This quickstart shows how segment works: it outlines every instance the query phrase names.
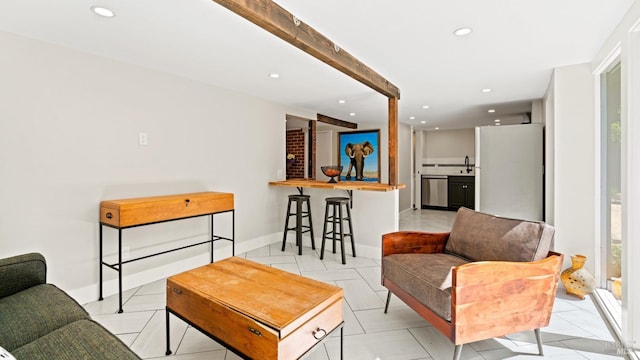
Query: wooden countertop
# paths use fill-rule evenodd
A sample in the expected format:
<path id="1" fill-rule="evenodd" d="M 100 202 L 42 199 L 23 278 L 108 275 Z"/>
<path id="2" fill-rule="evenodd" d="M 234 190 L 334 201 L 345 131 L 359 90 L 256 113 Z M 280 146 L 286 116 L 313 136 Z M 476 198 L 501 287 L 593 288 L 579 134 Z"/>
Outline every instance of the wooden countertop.
<path id="1" fill-rule="evenodd" d="M 391 185 L 379 183 L 356 181 L 342 181 L 335 183 L 329 183 L 325 181 L 320 181 L 308 179 L 288 179 L 290 180 L 270 181 L 269 185 L 274 186 L 278 186 L 316 188 L 330 189 L 351 190 L 379 191 L 384 192 L 405 188 L 405 184 Z"/>

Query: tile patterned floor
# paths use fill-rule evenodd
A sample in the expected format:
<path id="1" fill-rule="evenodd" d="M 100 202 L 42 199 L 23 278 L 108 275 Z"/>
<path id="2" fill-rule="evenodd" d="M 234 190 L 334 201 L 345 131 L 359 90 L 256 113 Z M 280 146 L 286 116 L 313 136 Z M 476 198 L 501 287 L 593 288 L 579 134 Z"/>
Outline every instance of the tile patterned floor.
<path id="1" fill-rule="evenodd" d="M 403 360 L 452 359 L 453 345 L 435 329 L 394 296 L 388 314 L 383 313 L 387 290 L 380 285 L 380 261 L 371 259 L 347 257 L 347 265 L 341 265 L 339 256 L 326 255 L 323 262 L 311 248 L 304 248 L 302 256 L 297 255 L 296 249 L 290 244 L 284 253 L 280 251 L 281 244 L 273 244 L 238 256 L 342 287 L 345 293 L 344 315 L 345 323 L 344 332 L 345 360 Z M 165 281 L 161 280 L 127 291 L 122 295 L 125 301 L 123 314 L 117 314 L 117 296 L 106 297 L 104 301 L 88 303 L 85 307 L 97 321 L 116 334 L 143 359 L 165 358 Z M 557 296 L 550 325 L 541 331 L 546 359 L 622 359 L 617 353 L 618 347 L 589 297 L 582 301 L 566 296 L 561 289 Z M 180 320 L 172 316 L 171 331 L 173 355 L 166 359 L 189 360 L 231 360 L 240 358 Z M 463 347 L 462 359 L 538 359 L 534 335 L 531 331 L 469 344 Z M 416 210 L 402 213 L 399 227 L 404 230 L 449 231 L 456 213 L 426 210 Z M 305 358 L 309 360 L 334 360 L 339 358 L 339 339 L 337 335 L 329 338 Z"/>

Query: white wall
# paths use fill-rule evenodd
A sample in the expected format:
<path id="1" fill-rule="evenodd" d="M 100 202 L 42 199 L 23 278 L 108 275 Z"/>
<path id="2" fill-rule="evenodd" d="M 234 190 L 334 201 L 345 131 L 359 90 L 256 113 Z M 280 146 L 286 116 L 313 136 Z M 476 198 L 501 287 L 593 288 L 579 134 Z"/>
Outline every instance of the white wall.
<path id="1" fill-rule="evenodd" d="M 101 200 L 208 190 L 235 193 L 237 249 L 242 250 L 273 241 L 282 230 L 282 212 L 273 209 L 284 209 L 284 199 L 267 185 L 284 166 L 285 113 L 311 117 L 316 116 L 264 100 L 185 79 L 101 58 L 5 33 L 0 33 L 0 100 L 0 258 L 34 250 L 43 253 L 48 261 L 48 280 L 69 291 L 82 302 L 97 299 L 98 267 L 98 208 Z M 124 230 L 125 244 L 134 249 L 180 239 L 198 239 L 206 236 L 208 226 L 205 218 Z M 166 264 L 177 263 L 186 269 L 194 265 L 187 260 L 196 257 L 206 263 L 203 247 L 190 251 L 178 252 L 125 266 L 125 288 L 137 285 L 135 274 L 153 271 L 150 275 L 160 278 L 179 270 Z M 108 284 L 106 294 L 115 292 L 116 271 L 104 269 Z M 105 235 L 109 243 L 108 252 L 115 252 L 116 232 L 107 228 Z M 222 232 L 230 230 L 229 219 L 222 218 L 216 225 Z M 138 132 L 148 133 L 148 146 L 138 146 Z M 223 248 L 219 255 L 231 253 Z"/>
<path id="2" fill-rule="evenodd" d="M 545 101 L 547 113 L 552 112 L 552 116 L 547 119 L 547 129 L 551 128 L 553 135 L 552 145 L 547 147 L 547 156 L 553 156 L 552 164 L 547 163 L 547 166 L 553 166 L 554 181 L 552 186 L 553 198 L 552 211 L 547 214 L 549 222 L 555 225 L 556 230 L 555 241 L 555 250 L 565 254 L 565 267 L 570 265 L 570 254 L 584 254 L 590 259 L 585 266 L 590 272 L 594 273 L 594 258 L 595 236 L 593 227 L 587 224 L 594 224 L 594 195 L 595 191 L 594 178 L 595 171 L 593 159 L 596 151 L 594 141 L 594 84 L 590 64 L 580 64 L 555 68 L 551 85 Z"/>
<path id="3" fill-rule="evenodd" d="M 423 131 L 423 141 L 421 163 L 422 174 L 439 175 L 453 175 L 466 174 L 465 157 L 468 155 L 473 175 L 475 160 L 475 128 L 469 128 L 467 129 Z M 448 165 L 435 167 L 437 165 Z M 429 166 L 424 165 L 429 164 Z"/>
<path id="4" fill-rule="evenodd" d="M 545 222 L 553 226 L 555 225 L 555 169 L 555 163 L 554 159 L 555 153 L 555 91 L 555 86 L 554 75 L 552 74 L 550 83 L 543 99 L 544 124 L 545 152 Z"/>
<path id="5" fill-rule="evenodd" d="M 425 143 L 423 158 L 463 158 L 468 155 L 472 160 L 475 155 L 475 131 L 472 127 L 468 129 L 446 130 L 424 131 Z"/>

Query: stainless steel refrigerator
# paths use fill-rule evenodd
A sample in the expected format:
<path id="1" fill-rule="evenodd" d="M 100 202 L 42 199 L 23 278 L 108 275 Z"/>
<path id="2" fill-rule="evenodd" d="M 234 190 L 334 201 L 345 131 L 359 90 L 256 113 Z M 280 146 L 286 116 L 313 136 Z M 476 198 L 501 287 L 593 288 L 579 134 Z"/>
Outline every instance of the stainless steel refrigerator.
<path id="1" fill-rule="evenodd" d="M 543 132 L 542 124 L 524 124 L 518 125 L 476 127 L 475 148 L 475 183 L 476 189 L 475 198 L 476 210 L 492 214 L 506 217 L 530 220 L 543 220 L 544 203 Z"/>

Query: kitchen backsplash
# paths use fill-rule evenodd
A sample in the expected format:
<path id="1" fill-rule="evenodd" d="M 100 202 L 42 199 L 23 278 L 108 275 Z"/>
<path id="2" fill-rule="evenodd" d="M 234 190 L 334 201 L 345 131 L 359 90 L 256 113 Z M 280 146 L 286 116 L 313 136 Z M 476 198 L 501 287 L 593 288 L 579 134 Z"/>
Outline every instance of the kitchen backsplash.
<path id="1" fill-rule="evenodd" d="M 424 158 L 422 162 L 422 168 L 421 175 L 474 175 L 475 171 L 474 167 L 475 163 L 474 158 L 469 159 L 469 166 L 472 171 L 469 174 L 465 165 L 465 158 Z"/>

